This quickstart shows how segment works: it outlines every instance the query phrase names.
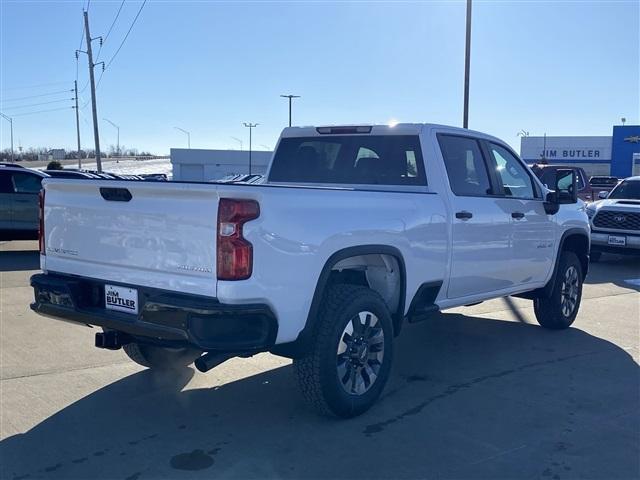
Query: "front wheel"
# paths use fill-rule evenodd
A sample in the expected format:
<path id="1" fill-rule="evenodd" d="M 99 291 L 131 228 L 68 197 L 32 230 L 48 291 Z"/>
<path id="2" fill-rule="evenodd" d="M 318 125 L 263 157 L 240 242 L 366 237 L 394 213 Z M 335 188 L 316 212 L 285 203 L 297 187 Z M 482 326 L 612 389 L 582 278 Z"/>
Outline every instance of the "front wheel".
<path id="1" fill-rule="evenodd" d="M 142 366 L 158 370 L 168 370 L 184 368 L 192 363 L 203 354 L 200 350 L 185 348 L 168 348 L 151 345 L 136 343 L 123 344 L 123 349 L 130 359 Z"/>
<path id="2" fill-rule="evenodd" d="M 538 323 L 542 326 L 549 329 L 564 329 L 569 327 L 574 321 L 577 315 L 581 301 L 583 282 L 583 276 L 581 263 L 575 253 L 567 251 L 561 252 L 552 294 L 547 298 L 535 298 L 534 303 L 534 310 Z"/>
<path id="3" fill-rule="evenodd" d="M 329 287 L 319 312 L 317 329 L 310 350 L 304 357 L 294 360 L 294 368 L 305 400 L 319 413 L 347 418 L 359 415 L 369 409 L 379 397 L 389 376 L 393 350 L 393 327 L 390 313 L 385 303 L 377 293 L 366 287 L 342 284 Z"/>

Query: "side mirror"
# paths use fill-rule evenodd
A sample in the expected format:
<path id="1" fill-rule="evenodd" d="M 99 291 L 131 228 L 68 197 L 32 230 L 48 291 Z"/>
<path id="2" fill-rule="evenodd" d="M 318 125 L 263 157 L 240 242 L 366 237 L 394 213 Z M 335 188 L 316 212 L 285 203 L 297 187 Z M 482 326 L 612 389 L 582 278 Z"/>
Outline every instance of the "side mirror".
<path id="1" fill-rule="evenodd" d="M 557 199 L 559 204 L 574 204 L 578 202 L 577 189 L 577 175 L 575 169 L 556 169 L 555 188 Z"/>
<path id="2" fill-rule="evenodd" d="M 557 213 L 561 204 L 576 204 L 578 199 L 577 192 L 577 174 L 575 169 L 558 169 L 555 173 L 555 191 L 548 193 L 544 204 L 546 213 L 549 214 L 553 214 Z"/>
<path id="3" fill-rule="evenodd" d="M 600 191 L 598 194 L 598 198 L 600 199 L 604 199 L 608 198 L 609 192 L 607 191 Z"/>

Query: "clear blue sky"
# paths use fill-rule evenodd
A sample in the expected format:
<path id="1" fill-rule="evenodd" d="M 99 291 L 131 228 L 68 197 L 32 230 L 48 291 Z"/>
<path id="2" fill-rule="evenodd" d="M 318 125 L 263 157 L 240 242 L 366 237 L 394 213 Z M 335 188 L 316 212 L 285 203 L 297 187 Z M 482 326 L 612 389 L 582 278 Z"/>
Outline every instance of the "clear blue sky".
<path id="1" fill-rule="evenodd" d="M 342 123 L 432 122 L 461 125 L 462 107 L 465 2 L 188 2 L 148 0 L 124 47 L 104 74 L 98 90 L 98 115 L 121 125 L 121 144 L 160 153 L 186 145 L 186 137 L 172 127 L 177 126 L 190 130 L 193 148 L 238 148 L 231 136 L 243 138 L 247 147 L 249 134 L 241 122 L 260 122 L 254 133 L 254 147 L 273 146 L 287 119 L 287 104 L 278 95 L 288 93 L 303 95 L 294 105 L 294 124 L 307 125 Z M 611 135 L 611 127 L 624 115 L 629 124 L 640 124 L 640 10 L 638 1 L 475 1 L 473 15 L 470 127 L 500 136 L 519 150 L 518 130 L 525 129 L 533 135 Z M 67 97 L 65 93 L 17 101 L 13 99 L 70 88 L 77 72 L 74 51 L 81 44 L 83 1 L 0 1 L 1 35 L 0 111 L 9 115 L 70 105 L 70 101 L 25 108 L 19 106 Z M 14 117 L 15 145 L 75 148 L 75 112 L 68 110 Z M 127 0 L 98 60 L 110 60 L 140 7 L 142 0 Z M 91 0 L 89 8 L 92 36 L 105 35 L 122 2 Z M 82 147 L 93 147 L 90 103 L 81 112 Z M 116 142 L 115 129 L 101 119 L 100 128 L 103 149 Z M 86 57 L 80 55 L 79 86 L 84 87 L 88 75 Z M 1 148 L 9 147 L 8 122 L 2 120 Z M 24 88 L 34 85 L 65 81 L 69 83 L 36 88 Z M 89 100 L 87 88 L 81 95 L 81 105 Z"/>

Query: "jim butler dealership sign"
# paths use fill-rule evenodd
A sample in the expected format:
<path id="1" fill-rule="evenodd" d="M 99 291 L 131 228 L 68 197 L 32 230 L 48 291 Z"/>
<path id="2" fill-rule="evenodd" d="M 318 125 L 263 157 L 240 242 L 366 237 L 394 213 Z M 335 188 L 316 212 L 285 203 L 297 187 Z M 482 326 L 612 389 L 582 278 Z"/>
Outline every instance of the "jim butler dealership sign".
<path id="1" fill-rule="evenodd" d="M 544 137 L 523 137 L 521 143 L 521 157 L 527 162 L 532 163 L 543 158 L 553 161 L 560 162 L 589 162 L 596 163 L 601 162 L 605 163 L 611 161 L 612 137 L 547 137 L 545 142 Z"/>

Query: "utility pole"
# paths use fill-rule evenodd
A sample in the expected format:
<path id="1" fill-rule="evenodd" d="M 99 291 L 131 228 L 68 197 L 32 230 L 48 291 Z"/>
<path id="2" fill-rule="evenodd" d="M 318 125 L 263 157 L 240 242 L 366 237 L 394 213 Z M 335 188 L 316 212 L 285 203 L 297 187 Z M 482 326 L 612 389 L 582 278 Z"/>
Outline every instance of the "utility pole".
<path id="1" fill-rule="evenodd" d="M 301 96 L 288 94 L 289 95 L 280 95 L 280 97 L 284 98 L 288 98 L 289 108 L 289 127 L 293 126 L 292 125 L 292 99 L 295 98 L 301 98 L 299 97 Z"/>
<path id="2" fill-rule="evenodd" d="M 471 24 L 472 4 L 472 0 L 467 0 L 466 11 L 466 34 L 465 57 L 465 67 L 464 90 L 464 103 L 463 124 L 463 128 L 468 128 L 469 98 L 469 87 L 470 65 L 471 35 Z"/>
<path id="3" fill-rule="evenodd" d="M 260 124 L 256 123 L 249 123 L 245 122 L 244 125 L 245 127 L 249 128 L 249 175 L 253 174 L 252 173 L 252 129 L 258 126 Z"/>
<path id="4" fill-rule="evenodd" d="M 10 130 L 11 150 L 11 161 L 14 162 L 15 160 L 14 154 L 13 137 L 13 122 L 12 118 L 7 116 L 7 115 L 0 113 L 0 115 L 8 121 L 9 121 L 10 125 Z"/>
<path id="5" fill-rule="evenodd" d="M 105 118 L 103 118 L 103 120 L 109 123 L 114 127 L 117 129 L 117 151 L 118 159 L 121 155 L 120 154 L 119 137 L 119 133 L 120 127 L 111 121 Z"/>
<path id="6" fill-rule="evenodd" d="M 95 149 L 95 153 L 97 166 L 97 170 L 100 174 L 102 171 L 101 156 L 99 138 L 96 97 L 95 86 L 93 57 L 90 32 L 89 27 L 88 12 L 84 10 L 84 18 L 86 37 L 88 61 L 89 65 L 89 72 L 91 92 L 92 102 L 92 109 L 94 133 Z"/>
<path id="7" fill-rule="evenodd" d="M 78 168 L 80 169 L 82 168 L 81 151 L 80 133 L 79 126 L 79 118 L 78 97 L 77 80 L 74 81 L 75 97 L 75 110 L 76 118 L 77 140 L 78 162 Z"/>

